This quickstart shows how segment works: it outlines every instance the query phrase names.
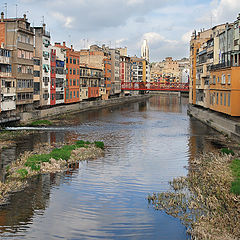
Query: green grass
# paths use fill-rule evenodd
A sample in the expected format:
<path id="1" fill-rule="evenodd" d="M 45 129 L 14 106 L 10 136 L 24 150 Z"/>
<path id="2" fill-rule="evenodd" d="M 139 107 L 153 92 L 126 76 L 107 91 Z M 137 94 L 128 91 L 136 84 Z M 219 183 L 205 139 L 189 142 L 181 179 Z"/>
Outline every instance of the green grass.
<path id="1" fill-rule="evenodd" d="M 25 179 L 28 174 L 28 171 L 24 168 L 22 169 L 17 170 L 17 172 L 20 176 L 20 178 L 24 179 L 24 177 Z"/>
<path id="2" fill-rule="evenodd" d="M 47 126 L 52 125 L 52 122 L 48 120 L 36 120 L 38 121 L 34 121 L 29 124 L 31 126 Z"/>
<path id="3" fill-rule="evenodd" d="M 78 140 L 72 145 L 66 145 L 60 148 L 53 149 L 49 154 L 47 154 L 33 155 L 28 158 L 25 164 L 25 166 L 29 167 L 34 171 L 38 171 L 40 170 L 40 166 L 42 162 L 49 162 L 51 158 L 55 159 L 56 160 L 62 159 L 65 160 L 69 160 L 70 156 L 71 156 L 72 150 L 83 147 L 88 148 L 88 145 L 91 144 L 89 141 Z M 95 146 L 100 148 L 103 149 L 104 147 L 104 143 L 102 142 L 94 142 Z"/>
<path id="4" fill-rule="evenodd" d="M 228 148 L 223 148 L 222 147 L 221 152 L 227 154 L 227 155 L 232 154 L 230 155 L 235 155 L 234 151 Z"/>
<path id="5" fill-rule="evenodd" d="M 240 195 L 240 160 L 238 159 L 234 159 L 231 164 L 230 167 L 232 171 L 232 173 L 234 177 L 234 181 L 232 182 L 231 191 L 232 192 L 236 194 L 236 195 Z"/>
<path id="6" fill-rule="evenodd" d="M 96 147 L 103 149 L 104 149 L 104 143 L 100 141 L 95 141 L 94 143 Z"/>

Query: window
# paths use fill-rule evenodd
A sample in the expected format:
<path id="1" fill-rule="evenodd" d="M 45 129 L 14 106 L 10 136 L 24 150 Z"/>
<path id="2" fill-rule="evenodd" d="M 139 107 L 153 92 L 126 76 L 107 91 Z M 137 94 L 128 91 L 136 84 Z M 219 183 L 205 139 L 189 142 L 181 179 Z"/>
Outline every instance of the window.
<path id="1" fill-rule="evenodd" d="M 73 79 L 73 86 L 76 86 L 76 81 L 77 80 Z"/>
<path id="2" fill-rule="evenodd" d="M 218 104 L 219 93 L 217 93 L 217 97 L 216 104 Z"/>
<path id="3" fill-rule="evenodd" d="M 230 96 L 231 96 L 229 92 L 228 94 L 228 107 L 230 107 Z"/>
<path id="4" fill-rule="evenodd" d="M 225 84 L 226 83 L 225 79 L 226 81 L 225 77 L 225 74 L 222 74 L 221 84 Z"/>
<path id="5" fill-rule="evenodd" d="M 224 93 L 224 106 L 226 106 L 226 93 Z"/>
<path id="6" fill-rule="evenodd" d="M 68 63 L 68 56 L 66 59 L 66 63 Z"/>
<path id="7" fill-rule="evenodd" d="M 79 98 L 79 92 L 77 90 L 77 98 Z"/>
<path id="8" fill-rule="evenodd" d="M 218 82 L 217 80 L 218 84 L 220 82 L 220 78 L 218 76 Z"/>
<path id="9" fill-rule="evenodd" d="M 73 64 L 76 64 L 76 59 L 74 58 L 73 60 Z"/>
<path id="10" fill-rule="evenodd" d="M 228 83 L 230 86 L 231 82 L 231 76 L 232 75 L 228 74 Z"/>
<path id="11" fill-rule="evenodd" d="M 222 93 L 220 93 L 220 103 L 222 106 Z"/>
<path id="12" fill-rule="evenodd" d="M 70 64 L 72 64 L 72 58 L 70 56 Z"/>
<path id="13" fill-rule="evenodd" d="M 72 86 L 72 79 L 70 79 L 70 86 Z"/>
<path id="14" fill-rule="evenodd" d="M 75 97 L 75 90 L 74 92 L 74 99 Z"/>
<path id="15" fill-rule="evenodd" d="M 72 99 L 72 90 L 70 93 L 70 99 Z"/>
<path id="16" fill-rule="evenodd" d="M 72 69 L 70 67 L 70 76 L 72 73 Z"/>
<path id="17" fill-rule="evenodd" d="M 213 84 L 216 84 L 216 77 L 217 76 L 213 75 Z"/>
<path id="18" fill-rule="evenodd" d="M 73 70 L 73 75 L 77 74 L 76 73 L 75 67 Z"/>

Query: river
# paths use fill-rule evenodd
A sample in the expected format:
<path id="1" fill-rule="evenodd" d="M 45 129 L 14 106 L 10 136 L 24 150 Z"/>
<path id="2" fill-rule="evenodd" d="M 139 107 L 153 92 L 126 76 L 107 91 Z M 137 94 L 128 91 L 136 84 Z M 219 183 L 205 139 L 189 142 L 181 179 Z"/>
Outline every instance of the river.
<path id="1" fill-rule="evenodd" d="M 18 139 L 16 143 L 8 148 L 2 149 L 0 153 L 1 169 L 5 167 L 7 163 L 17 158 L 22 152 L 36 148 L 39 143 L 52 143 L 66 141 L 70 139 L 97 140 L 104 141 L 106 148 L 104 157 L 95 160 L 79 162 L 79 166 L 63 174 L 56 174 L 44 175 L 35 180 L 27 189 L 12 196 L 10 204 L 0 209 L 0 239 L 6 239 L 142 239 L 181 240 L 189 238 L 186 233 L 186 229 L 179 220 L 167 215 L 163 212 L 155 211 L 152 206 L 148 204 L 147 198 L 148 194 L 169 190 L 168 181 L 177 176 L 184 176 L 188 173 L 187 169 L 189 162 L 198 153 L 216 148 L 209 142 L 205 141 L 205 136 L 216 135 L 216 132 L 194 119 L 190 119 L 187 115 L 187 105 L 188 99 L 175 96 L 163 96 L 157 95 L 145 101 L 78 114 L 70 115 L 61 121 L 60 125 L 43 129 Z"/>

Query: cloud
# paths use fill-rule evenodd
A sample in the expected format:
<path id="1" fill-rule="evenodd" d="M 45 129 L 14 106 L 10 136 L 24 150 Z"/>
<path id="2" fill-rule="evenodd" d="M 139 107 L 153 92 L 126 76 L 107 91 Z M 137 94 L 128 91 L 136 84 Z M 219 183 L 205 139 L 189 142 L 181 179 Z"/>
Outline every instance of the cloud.
<path id="1" fill-rule="evenodd" d="M 53 12 L 52 14 L 53 16 L 54 17 L 63 23 L 63 25 L 67 28 L 73 28 L 74 20 L 74 18 L 70 16 L 65 16 L 61 13 L 57 12 Z"/>
<path id="2" fill-rule="evenodd" d="M 183 42 L 184 43 L 189 43 L 191 39 L 191 37 L 193 30 L 191 30 L 189 31 L 184 34 L 183 34 L 181 39 Z"/>

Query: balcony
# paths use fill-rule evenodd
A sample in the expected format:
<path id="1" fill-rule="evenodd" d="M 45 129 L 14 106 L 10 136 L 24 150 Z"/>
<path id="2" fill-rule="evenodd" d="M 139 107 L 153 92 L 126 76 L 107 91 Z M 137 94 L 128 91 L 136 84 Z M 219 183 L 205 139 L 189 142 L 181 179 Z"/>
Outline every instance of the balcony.
<path id="1" fill-rule="evenodd" d="M 16 94 L 16 88 L 10 87 L 2 87 L 1 92 L 1 94 L 14 95 Z"/>
<path id="2" fill-rule="evenodd" d="M 12 77 L 12 73 L 10 72 L 0 72 L 0 77 Z"/>
<path id="3" fill-rule="evenodd" d="M 2 56 L 0 56 L 0 63 L 3 64 L 10 64 L 10 57 Z"/>
<path id="4" fill-rule="evenodd" d="M 225 62 L 209 66 L 209 71 L 213 71 L 221 69 L 226 68 L 232 67 L 233 65 L 230 61 L 226 61 L 228 62 Z"/>

